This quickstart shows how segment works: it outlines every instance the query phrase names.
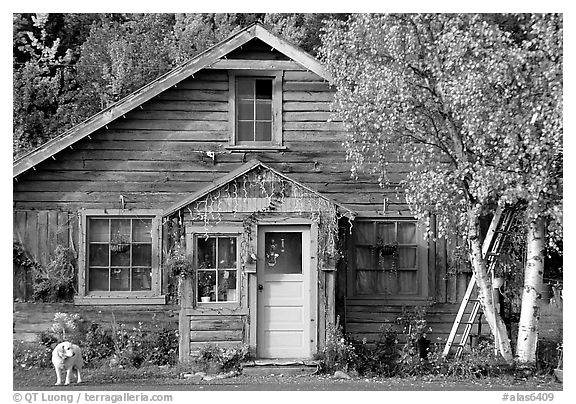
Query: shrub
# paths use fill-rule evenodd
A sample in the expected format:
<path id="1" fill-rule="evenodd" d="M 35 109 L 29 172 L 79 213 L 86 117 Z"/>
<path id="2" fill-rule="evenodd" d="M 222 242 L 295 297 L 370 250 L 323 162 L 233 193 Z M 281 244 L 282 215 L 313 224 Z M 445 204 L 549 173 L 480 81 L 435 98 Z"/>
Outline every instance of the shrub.
<path id="1" fill-rule="evenodd" d="M 432 329 L 427 325 L 426 316 L 426 310 L 422 307 L 414 307 L 412 311 L 403 308 L 402 314 L 395 321 L 402 326 L 402 330 L 404 343 L 399 354 L 397 372 L 401 375 L 419 375 L 429 373 L 429 357 L 431 345 L 427 337 L 427 333 Z"/>
<path id="2" fill-rule="evenodd" d="M 536 364 L 537 372 L 545 374 L 552 374 L 554 369 L 558 367 L 562 343 L 561 341 L 545 339 L 540 339 L 538 342 L 536 354 L 537 361 Z"/>
<path id="3" fill-rule="evenodd" d="M 355 370 L 357 366 L 358 356 L 353 343 L 345 338 L 341 325 L 339 323 L 340 318 L 338 316 L 335 324 L 330 324 L 327 326 L 326 337 L 326 344 L 319 356 L 321 361 L 320 366 L 321 370 L 325 372 L 332 372 L 340 370 L 346 371 L 351 370 Z"/>
<path id="4" fill-rule="evenodd" d="M 242 344 L 235 347 L 219 347 L 214 344 L 208 344 L 200 349 L 196 358 L 195 361 L 204 371 L 206 371 L 214 367 L 219 368 L 223 371 L 239 370 L 243 361 L 245 361 L 249 356 L 249 348 L 246 344 Z"/>
<path id="5" fill-rule="evenodd" d="M 436 351 L 430 361 L 432 373 L 439 374 L 448 377 L 453 377 L 459 379 L 469 379 L 499 376 L 514 369 L 501 358 L 495 355 L 493 341 L 486 339 L 479 342 L 477 347 L 470 350 L 466 350 L 458 359 L 448 359 L 444 358 Z"/>
<path id="6" fill-rule="evenodd" d="M 106 330 L 99 323 L 92 323 L 89 327 L 87 332 L 81 343 L 84 360 L 88 365 L 94 364 L 103 359 L 110 357 L 114 352 L 114 344 L 110 330 Z"/>
<path id="7" fill-rule="evenodd" d="M 35 278 L 35 282 L 33 286 L 33 299 L 37 301 L 50 302 L 67 301 L 71 301 L 75 292 L 75 278 L 74 259 L 70 250 L 58 244 L 55 250 L 54 255 L 46 267 L 38 265 L 33 267 Z"/>
<path id="8" fill-rule="evenodd" d="M 52 349 L 36 343 L 29 343 L 21 341 L 19 342 L 14 342 L 13 349 L 13 367 L 21 367 L 26 369 L 35 368 L 47 368 L 52 367 L 51 357 Z"/>
<path id="9" fill-rule="evenodd" d="M 399 355 L 397 334 L 390 326 L 382 328 L 378 341 L 374 346 L 369 346 L 365 339 L 360 342 L 356 341 L 352 341 L 356 354 L 356 359 L 355 369 L 361 374 L 372 374 L 387 377 L 395 376 L 398 368 L 398 361 Z"/>
<path id="10" fill-rule="evenodd" d="M 118 326 L 114 324 L 112 334 L 114 356 L 119 365 L 125 367 L 134 367 L 138 368 L 145 363 L 156 365 L 176 364 L 178 357 L 178 336 L 175 330 L 167 329 L 156 326 L 151 330 L 147 330 L 143 328 L 143 323 L 139 322 L 137 327 L 130 330 L 122 324 Z"/>

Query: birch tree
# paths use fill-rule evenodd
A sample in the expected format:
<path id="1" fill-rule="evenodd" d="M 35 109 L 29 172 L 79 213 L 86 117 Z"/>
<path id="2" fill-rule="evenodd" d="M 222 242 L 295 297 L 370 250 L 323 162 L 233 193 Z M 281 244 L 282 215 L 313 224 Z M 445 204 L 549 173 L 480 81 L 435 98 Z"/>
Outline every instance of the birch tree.
<path id="1" fill-rule="evenodd" d="M 410 165 L 410 171 L 406 180 L 401 183 L 413 214 L 426 224 L 435 214 L 439 236 L 448 236 L 456 231 L 467 238 L 473 271 L 477 282 L 482 307 L 503 358 L 511 362 L 513 357 L 505 326 L 494 305 L 486 262 L 481 252 L 480 216 L 491 212 L 496 204 L 514 203 L 529 191 L 523 188 L 529 184 L 518 165 L 517 153 L 525 152 L 524 131 L 534 123 L 522 104 L 522 91 L 531 91 L 531 84 L 520 84 L 526 76 L 521 70 L 528 62 L 523 47 L 511 33 L 503 30 L 491 19 L 482 15 L 355 15 L 346 22 L 331 22 L 323 38 L 324 43 L 321 54 L 333 76 L 336 87 L 335 114 L 345 124 L 349 133 L 345 145 L 347 156 L 353 163 L 353 174 L 361 169 L 377 175 L 382 186 L 392 184 L 388 177 L 388 167 L 399 159 Z"/>

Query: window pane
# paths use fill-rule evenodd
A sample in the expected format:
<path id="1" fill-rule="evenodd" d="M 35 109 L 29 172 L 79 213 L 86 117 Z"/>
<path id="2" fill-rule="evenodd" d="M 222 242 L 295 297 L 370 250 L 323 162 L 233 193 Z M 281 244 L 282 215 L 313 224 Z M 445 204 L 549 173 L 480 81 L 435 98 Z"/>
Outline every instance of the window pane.
<path id="1" fill-rule="evenodd" d="M 374 268 L 375 264 L 375 251 L 368 247 L 358 246 L 356 249 L 356 267 L 359 269 L 370 269 Z"/>
<path id="2" fill-rule="evenodd" d="M 241 141 L 254 141 L 254 123 L 252 122 L 238 122 L 238 140 Z"/>
<path id="3" fill-rule="evenodd" d="M 354 225 L 354 227 L 356 234 L 356 239 L 357 243 L 364 244 L 374 244 L 375 240 L 374 231 L 374 227 L 373 222 L 359 222 Z"/>
<path id="4" fill-rule="evenodd" d="M 257 79 L 256 82 L 256 98 L 259 99 L 272 99 L 272 80 L 266 79 Z"/>
<path id="5" fill-rule="evenodd" d="M 132 290 L 134 291 L 151 290 L 151 268 L 133 268 L 132 273 Z"/>
<path id="6" fill-rule="evenodd" d="M 238 119 L 241 120 L 253 120 L 254 118 L 254 105 L 253 101 L 246 101 L 240 100 L 238 103 Z"/>
<path id="7" fill-rule="evenodd" d="M 152 240 L 152 234 L 151 230 L 152 226 L 152 221 L 150 220 L 135 219 L 132 221 L 133 239 L 132 237 L 133 242 L 145 242 L 150 243 Z"/>
<path id="8" fill-rule="evenodd" d="M 210 297 L 210 301 L 215 301 L 216 271 L 198 271 L 198 300 L 200 303 L 202 297 Z"/>
<path id="9" fill-rule="evenodd" d="M 208 238 L 200 237 L 197 242 L 198 248 L 198 268 L 216 268 L 216 238 L 212 237 Z"/>
<path id="10" fill-rule="evenodd" d="M 89 291 L 108 291 L 109 275 L 109 268 L 89 268 L 89 274 L 88 278 Z"/>
<path id="11" fill-rule="evenodd" d="M 111 243 L 118 244 L 123 244 L 130 243 L 131 239 L 130 237 L 131 229 L 131 219 L 111 219 L 111 239 L 112 237 Z"/>
<path id="12" fill-rule="evenodd" d="M 143 266 L 150 267 L 152 266 L 151 259 L 152 252 L 152 248 L 151 244 L 136 244 L 132 246 L 132 266 Z"/>
<path id="13" fill-rule="evenodd" d="M 302 234 L 299 232 L 265 232 L 265 270 L 270 273 L 283 274 L 302 273 Z"/>
<path id="14" fill-rule="evenodd" d="M 396 242 L 395 229 L 395 222 L 383 222 L 377 224 L 377 229 L 379 239 L 381 239 L 384 244 L 388 244 Z"/>
<path id="15" fill-rule="evenodd" d="M 392 270 L 396 268 L 393 268 L 393 256 L 391 255 L 380 255 L 379 253 L 378 262 L 378 267 L 379 269 L 388 270 Z"/>
<path id="16" fill-rule="evenodd" d="M 218 271 L 218 301 L 237 301 L 238 299 L 237 295 L 236 278 L 236 270 L 230 271 Z"/>
<path id="17" fill-rule="evenodd" d="M 257 101 L 256 106 L 256 120 L 264 120 L 271 121 L 272 119 L 272 105 L 271 101 Z"/>
<path id="18" fill-rule="evenodd" d="M 236 268 L 237 265 L 236 260 L 236 239 L 228 237 L 219 237 L 218 240 L 218 268 L 222 269 L 227 268 Z"/>
<path id="19" fill-rule="evenodd" d="M 371 294 L 375 294 L 377 286 L 378 272 L 374 271 L 356 271 L 356 292 L 358 295 Z"/>
<path id="20" fill-rule="evenodd" d="M 89 235 L 88 242 L 109 242 L 109 219 L 89 219 Z"/>
<path id="21" fill-rule="evenodd" d="M 271 132 L 272 126 L 271 122 L 257 122 L 256 125 L 256 136 L 255 140 L 258 141 L 270 141 L 271 139 Z"/>
<path id="22" fill-rule="evenodd" d="M 254 99 L 254 79 L 246 78 L 238 78 L 237 81 L 237 94 L 242 98 Z"/>
<path id="23" fill-rule="evenodd" d="M 111 268 L 110 291 L 130 291 L 130 268 Z"/>
<path id="24" fill-rule="evenodd" d="M 109 266 L 109 260 L 108 256 L 109 252 L 109 248 L 108 244 L 89 244 L 89 259 L 88 266 Z"/>
<path id="25" fill-rule="evenodd" d="M 416 268 L 416 251 L 417 251 L 416 247 L 398 247 L 398 268 Z"/>
<path id="26" fill-rule="evenodd" d="M 412 222 L 398 222 L 398 242 L 401 244 L 416 244 L 416 224 Z"/>
<path id="27" fill-rule="evenodd" d="M 111 266 L 130 266 L 130 244 L 121 244 L 119 245 L 110 245 L 111 251 Z"/>

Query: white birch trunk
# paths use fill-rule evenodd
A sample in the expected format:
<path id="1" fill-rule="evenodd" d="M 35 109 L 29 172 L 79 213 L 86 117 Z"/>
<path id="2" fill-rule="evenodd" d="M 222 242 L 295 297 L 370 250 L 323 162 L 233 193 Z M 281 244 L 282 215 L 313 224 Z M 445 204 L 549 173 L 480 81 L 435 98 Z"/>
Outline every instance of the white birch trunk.
<path id="1" fill-rule="evenodd" d="M 545 232 L 545 221 L 541 218 L 529 222 L 527 236 L 527 260 L 524 275 L 524 283 L 518 332 L 516 355 L 518 362 L 525 364 L 535 364 L 536 360 L 536 350 L 538 338 L 540 311 L 541 294 L 543 280 L 544 266 Z"/>
<path id="2" fill-rule="evenodd" d="M 490 327 L 495 339 L 495 343 L 503 359 L 509 363 L 513 362 L 513 357 L 509 338 L 506 327 L 494 303 L 491 281 L 485 259 L 482 255 L 482 246 L 480 240 L 480 229 L 478 217 L 474 214 L 470 214 L 469 219 L 469 239 L 471 250 L 471 261 L 478 290 L 478 295 L 483 311 L 486 320 Z"/>

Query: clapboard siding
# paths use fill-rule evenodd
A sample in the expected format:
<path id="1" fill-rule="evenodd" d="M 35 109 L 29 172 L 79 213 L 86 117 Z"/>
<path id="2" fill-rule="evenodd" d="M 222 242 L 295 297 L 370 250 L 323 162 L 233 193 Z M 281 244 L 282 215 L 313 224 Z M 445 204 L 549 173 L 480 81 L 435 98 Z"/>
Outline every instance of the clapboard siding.
<path id="1" fill-rule="evenodd" d="M 77 223 L 77 218 L 75 213 L 70 212 L 39 210 L 29 211 L 15 210 L 13 213 L 13 241 L 21 243 L 25 246 L 27 251 L 35 261 L 45 265 L 49 262 L 50 256 L 54 251 L 57 245 L 61 245 L 74 250 L 78 245 L 78 241 L 74 236 L 72 229 Z"/>
<path id="2" fill-rule="evenodd" d="M 408 302 L 403 305 L 399 304 L 394 305 L 384 300 L 374 300 L 368 301 L 364 305 L 360 299 L 347 299 L 345 329 L 348 335 L 358 340 L 366 339 L 367 343 L 373 344 L 380 339 L 384 330 L 390 329 L 398 333 L 403 333 L 402 325 L 397 320 L 402 314 L 404 308 L 410 313 L 414 307 Z M 431 329 L 426 336 L 432 341 L 441 344 L 445 342 L 449 334 L 457 313 L 459 306 L 454 304 L 436 304 L 432 305 L 424 305 L 427 324 Z M 483 317 L 481 329 L 482 334 L 490 334 L 490 328 Z M 478 334 L 478 323 L 476 322 L 472 328 L 471 335 Z"/>
<path id="3" fill-rule="evenodd" d="M 51 328 L 55 314 L 59 312 L 70 314 L 76 313 L 80 315 L 82 321 L 88 324 L 97 323 L 107 329 L 123 326 L 128 330 L 138 327 L 140 322 L 143 329 L 149 330 L 154 328 L 176 330 L 178 329 L 178 308 L 174 306 L 164 305 L 141 307 L 143 306 L 76 306 L 70 303 L 14 303 L 13 309 L 14 331 L 14 340 L 38 340 L 38 334 Z"/>

